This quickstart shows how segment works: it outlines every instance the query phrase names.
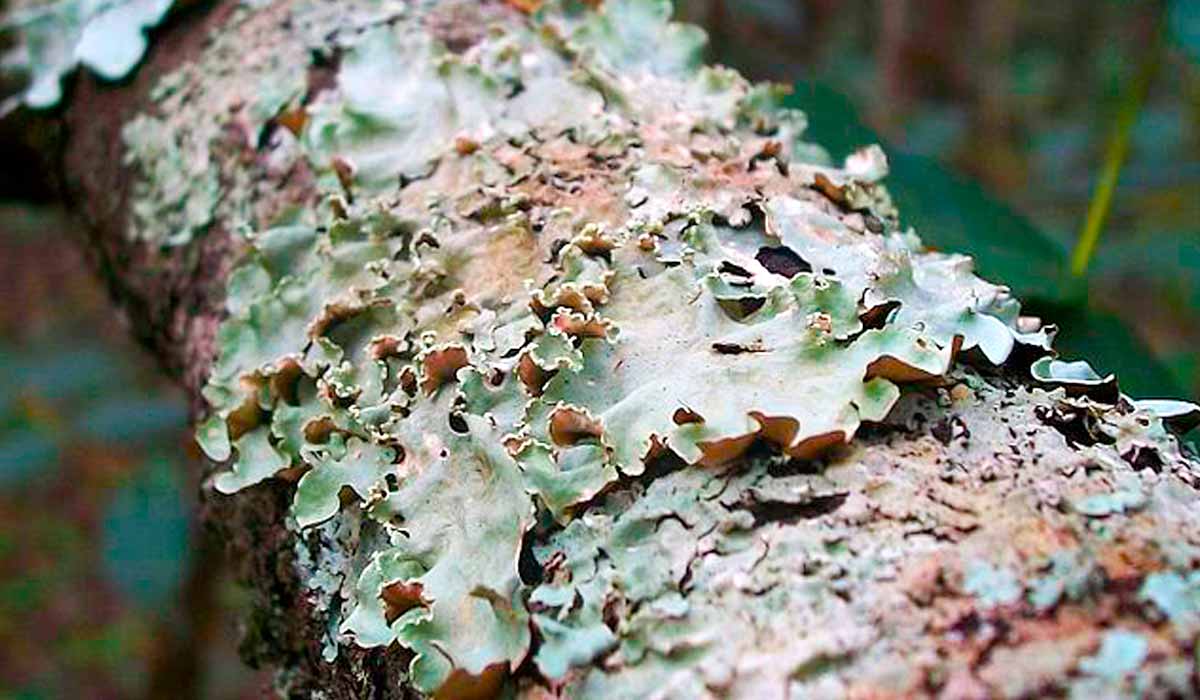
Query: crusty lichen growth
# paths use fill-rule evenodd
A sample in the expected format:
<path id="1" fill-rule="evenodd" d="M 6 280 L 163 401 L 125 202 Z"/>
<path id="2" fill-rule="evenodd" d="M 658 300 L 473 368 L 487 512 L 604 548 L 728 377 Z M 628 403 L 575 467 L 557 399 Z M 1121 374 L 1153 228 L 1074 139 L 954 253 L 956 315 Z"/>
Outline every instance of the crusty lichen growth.
<path id="1" fill-rule="evenodd" d="M 272 478 L 296 483 L 288 525 L 325 630 L 327 662 L 351 645 L 408 655 L 407 683 L 421 692 L 478 697 L 500 691 L 613 697 L 1116 694 L 1190 692 L 1190 643 L 1200 616 L 1194 470 L 1154 411 L 1187 416 L 1188 406 L 1133 405 L 1107 380 L 1048 359 L 1054 329 L 1031 327 L 1005 289 L 975 278 L 968 258 L 925 252 L 912 232 L 902 232 L 883 186 L 887 162 L 879 148 L 864 148 L 838 169 L 802 140 L 803 115 L 776 107 L 777 91 L 700 64 L 701 32 L 671 22 L 665 0 L 609 0 L 597 11 L 563 0 L 526 15 L 500 5 L 446 2 L 328 4 L 299 0 L 243 13 L 237 21 L 266 33 L 252 55 L 271 63 L 279 90 L 263 97 L 235 58 L 240 39 L 215 40 L 206 60 L 165 81 L 163 114 L 129 124 L 130 157 L 146 175 L 135 236 L 181 245 L 215 219 L 247 231 L 245 260 L 232 275 L 199 441 L 213 460 L 230 463 L 211 482 L 227 495 Z M 310 54 L 338 60 L 335 84 L 322 90 L 298 78 Z M 214 156 L 210 145 L 231 125 L 246 130 L 250 157 Z M 279 201 L 302 204 L 280 218 Z M 165 219 L 176 233 L 152 232 Z"/>

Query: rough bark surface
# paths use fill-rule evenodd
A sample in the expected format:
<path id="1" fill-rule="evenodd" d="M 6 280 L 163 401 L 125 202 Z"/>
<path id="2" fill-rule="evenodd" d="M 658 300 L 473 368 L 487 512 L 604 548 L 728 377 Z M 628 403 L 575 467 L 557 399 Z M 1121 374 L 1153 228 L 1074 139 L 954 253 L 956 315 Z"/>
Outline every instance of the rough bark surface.
<path id="1" fill-rule="evenodd" d="M 775 107 L 775 94 L 726 70 L 699 67 L 697 31 L 670 23 L 654 0 L 609 1 L 598 10 L 565 3 L 425 2 L 278 1 L 189 10 L 159 30 L 137 75 L 119 87 L 79 76 L 64 114 L 66 191 L 89 225 L 101 267 L 139 332 L 196 397 L 203 445 L 221 464 L 205 489 L 206 517 L 228 543 L 258 603 L 243 649 L 249 662 L 278 667 L 281 692 L 308 697 L 488 696 L 494 694 L 639 697 L 1195 695 L 1200 596 L 1197 470 L 1154 412 L 1121 396 L 1112 380 L 1083 376 L 1047 359 L 1050 333 L 1021 318 L 1003 289 L 974 278 L 965 259 L 923 252 L 899 227 L 883 186 L 884 158 L 868 148 L 835 169 L 801 138 L 802 116 Z"/>

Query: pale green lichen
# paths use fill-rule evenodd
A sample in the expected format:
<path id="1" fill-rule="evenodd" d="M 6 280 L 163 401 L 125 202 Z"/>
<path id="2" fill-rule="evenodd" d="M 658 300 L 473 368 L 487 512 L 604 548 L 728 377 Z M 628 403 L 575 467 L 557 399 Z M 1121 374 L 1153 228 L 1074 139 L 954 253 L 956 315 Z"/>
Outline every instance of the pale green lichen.
<path id="1" fill-rule="evenodd" d="M 1071 698 L 1112 697 L 1137 697 L 1143 695 L 1144 690 L 1139 692 L 1131 679 L 1147 658 L 1151 647 L 1144 636 L 1128 630 L 1114 629 L 1105 634 L 1100 648 L 1095 655 L 1080 660 L 1079 668 L 1085 675 L 1078 685 L 1074 686 L 1071 693 Z"/>
<path id="2" fill-rule="evenodd" d="M 333 170 L 333 158 L 342 159 L 353 172 L 353 180 L 369 186 L 393 185 L 398 179 L 425 176 L 432 162 L 452 147 L 456 138 L 482 141 L 493 135 L 506 92 L 500 82 L 477 66 L 467 65 L 426 35 L 383 26 L 372 29 L 342 57 L 337 91 L 327 94 L 310 109 L 311 121 L 305 129 L 305 144 L 314 162 L 324 169 Z"/>
<path id="3" fill-rule="evenodd" d="M 1075 511 L 1091 517 L 1101 517 L 1135 511 L 1145 506 L 1147 498 L 1141 489 L 1140 481 L 1135 478 L 1129 478 L 1124 485 L 1119 485 L 1117 489 L 1108 493 L 1088 495 L 1075 501 L 1072 506 Z"/>
<path id="4" fill-rule="evenodd" d="M 51 0 L 46 2 L 20 3 L 3 18 L 3 26 L 16 32 L 18 43 L 3 59 L 5 67 L 26 73 L 31 81 L 19 99 L 32 108 L 48 108 L 58 104 L 62 96 L 61 80 L 80 63 L 105 80 L 118 80 L 128 75 L 137 65 L 147 49 L 146 32 L 161 23 L 173 5 L 173 0 Z"/>
<path id="5" fill-rule="evenodd" d="M 530 630 L 517 569 L 522 537 L 532 524 L 533 509 L 524 492 L 518 464 L 505 450 L 485 418 L 467 416 L 465 435 L 457 435 L 438 425 L 428 426 L 424 440 L 442 439 L 435 461 L 427 464 L 407 464 L 400 486 L 372 509 L 372 518 L 395 524 L 398 531 L 391 548 L 380 554 L 412 568 L 404 575 L 384 579 L 386 585 L 398 579 L 414 590 L 410 607 L 389 624 L 393 636 L 377 639 L 385 645 L 394 639 L 416 654 L 410 668 L 412 682 L 421 689 L 434 690 L 456 670 L 475 677 L 498 665 L 513 671 L 523 660 L 530 643 Z M 359 626 L 378 626 L 387 621 L 377 618 L 373 621 L 349 620 L 343 630 L 358 639 Z M 436 413 L 431 418 L 443 423 L 444 414 Z"/>
<path id="6" fill-rule="evenodd" d="M 157 243 L 180 244 L 212 222 L 248 229 L 242 263 L 231 275 L 198 440 L 210 457 L 229 464 L 211 483 L 226 494 L 275 478 L 297 483 L 288 524 L 297 533 L 298 564 L 320 612 L 327 661 L 341 644 L 408 650 L 408 682 L 423 693 L 494 692 L 506 676 L 521 672 L 576 696 L 808 696 L 927 689 L 958 658 L 928 628 L 967 629 L 1002 613 L 1042 622 L 1056 610 L 1107 595 L 1114 543 L 1149 541 L 1154 517 L 1183 530 L 1199 481 L 1162 425 L 1168 415 L 1191 415 L 1179 406 L 1132 406 L 1106 378 L 1081 377 L 1051 357 L 1052 327 L 1030 332 L 1008 290 L 976 278 L 966 257 L 925 252 L 913 233 L 897 231 L 896 212 L 881 184 L 887 162 L 878 148 L 861 150 L 836 169 L 800 139 L 804 115 L 779 108 L 777 90 L 752 86 L 732 71 L 698 67 L 699 33 L 669 22 L 669 6 L 659 0 L 610 0 L 599 13 L 572 2 L 549 2 L 529 20 L 504 11 L 451 51 L 431 28 L 452 3 L 349 3 L 339 11 L 299 0 L 245 13 L 236 26 L 308 36 L 288 53 L 268 43 L 246 60 L 282 83 L 255 102 L 260 76 L 230 60 L 237 42 L 215 42 L 211 58 L 162 83 L 162 122 L 133 121 L 131 160 L 146 173 L 169 171 L 140 185 L 139 235 Z M 282 171 L 317 175 L 285 226 L 254 208 Z M 327 54 L 333 45 L 342 53 L 335 86 L 302 98 L 310 48 Z M 1087 656 L 1133 658 L 1121 637 L 1108 651 L 1080 642 L 1055 658 L 1053 689 Z M 255 152 L 250 166 L 214 147 L 231 126 L 251 144 L 270 132 L 283 141 Z M 1161 582 L 1144 586 L 1144 608 L 1178 605 L 1178 593 Z M 203 76 L 217 65 L 235 75 L 223 93 Z M 977 621 L 939 621 L 933 610 L 968 610 Z M 919 647 L 931 667 L 898 662 Z M 285 110 L 299 136 L 273 122 Z M 1170 568 L 1190 571 L 1186 547 Z M 1062 544 L 1038 550 L 1048 531 Z"/>
<path id="7" fill-rule="evenodd" d="M 164 120 L 142 115 L 127 123 L 122 131 L 126 148 L 124 160 L 127 165 L 143 165 L 142 178 L 138 183 L 131 210 L 137 224 L 133 229 L 140 238 L 167 246 L 185 244 L 208 227 L 212 221 L 220 195 L 217 169 L 213 166 L 207 145 L 189 148 L 179 142 L 180 134 Z"/>
<path id="8" fill-rule="evenodd" d="M 241 163 L 242 149 L 263 139 L 270 124 L 287 107 L 295 105 L 304 94 L 309 55 L 301 43 L 277 49 L 267 44 L 245 52 L 242 32 L 262 31 L 246 9 L 237 9 L 230 20 L 230 26 L 215 34 L 203 61 L 187 64 L 161 78 L 151 93 L 156 108 L 153 114 L 141 114 L 124 124 L 121 135 L 125 148 L 124 161 L 138 176 L 134 183 L 128 237 L 161 248 L 179 247 L 203 235 L 216 220 L 233 230 L 257 227 L 264 217 L 254 207 L 270 176 L 289 171 L 299 156 L 299 145 L 286 129 L 273 129 L 271 149 L 248 168 Z M 216 83 L 209 82 L 212 74 L 224 77 Z"/>
<path id="9" fill-rule="evenodd" d="M 965 575 L 964 590 L 968 593 L 978 597 L 982 606 L 989 607 L 1011 604 L 1019 600 L 1023 593 L 1022 587 L 1014 573 L 1006 569 L 996 567 L 985 561 L 977 561 L 970 562 Z"/>

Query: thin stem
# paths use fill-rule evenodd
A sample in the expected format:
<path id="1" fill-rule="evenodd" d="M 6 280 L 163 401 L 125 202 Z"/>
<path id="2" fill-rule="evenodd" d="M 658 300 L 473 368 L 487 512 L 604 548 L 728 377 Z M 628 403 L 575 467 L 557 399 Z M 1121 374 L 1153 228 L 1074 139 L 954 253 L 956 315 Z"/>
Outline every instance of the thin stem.
<path id="1" fill-rule="evenodd" d="M 1103 229 L 1124 162 L 1127 155 L 1132 128 L 1136 122 L 1147 93 L 1161 62 L 1161 54 L 1159 41 L 1161 21 L 1157 21 L 1154 31 L 1154 38 L 1133 82 L 1123 99 L 1118 112 L 1116 127 L 1107 145 L 1102 173 L 1094 191 L 1084 224 L 1070 260 L 1070 271 L 1072 276 L 1078 278 L 1085 275 Z"/>

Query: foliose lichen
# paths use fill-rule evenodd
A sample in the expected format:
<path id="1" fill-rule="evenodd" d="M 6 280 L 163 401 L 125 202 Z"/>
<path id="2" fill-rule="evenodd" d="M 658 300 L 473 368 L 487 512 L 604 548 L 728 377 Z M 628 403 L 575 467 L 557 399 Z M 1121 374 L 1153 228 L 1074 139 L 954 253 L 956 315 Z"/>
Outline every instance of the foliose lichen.
<path id="1" fill-rule="evenodd" d="M 128 75 L 139 63 L 148 46 L 146 32 L 163 21 L 175 0 L 31 0 L 11 4 L 0 26 L 15 33 L 18 42 L 2 59 L 6 69 L 20 71 L 28 76 L 29 83 L 23 94 L 2 108 L 8 112 L 20 102 L 34 108 L 48 108 L 57 105 L 62 98 L 61 80 L 79 64 L 106 80 L 118 80 Z"/>

